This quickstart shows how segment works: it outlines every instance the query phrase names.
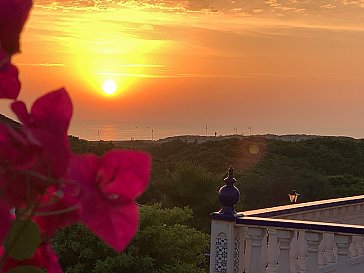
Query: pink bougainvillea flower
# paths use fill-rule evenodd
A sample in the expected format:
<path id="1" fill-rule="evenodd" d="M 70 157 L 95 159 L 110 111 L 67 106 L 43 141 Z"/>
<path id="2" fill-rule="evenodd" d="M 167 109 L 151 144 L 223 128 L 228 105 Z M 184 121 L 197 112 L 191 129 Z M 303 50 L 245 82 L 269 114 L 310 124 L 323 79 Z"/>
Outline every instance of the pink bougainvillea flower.
<path id="1" fill-rule="evenodd" d="M 122 199 L 128 201 L 134 200 L 137 197 L 145 190 L 149 179 L 150 169 L 150 161 L 147 155 L 139 152 L 125 151 L 110 151 L 102 157 L 97 177 L 100 190 L 102 191 L 105 196 L 118 196 Z"/>
<path id="2" fill-rule="evenodd" d="M 0 217 L 1 221 L 0 230 L 0 245 L 1 245 L 7 234 L 11 225 L 12 220 L 13 220 L 10 214 L 10 206 L 2 199 L 0 199 Z"/>
<path id="3" fill-rule="evenodd" d="M 37 158 L 37 155 L 40 151 L 40 147 L 37 142 L 33 142 L 21 129 L 15 130 L 9 127 L 0 124 L 0 168 L 4 169 L 9 167 L 22 170 L 27 169 L 32 167 Z"/>
<path id="4" fill-rule="evenodd" d="M 67 182 L 64 182 L 61 188 L 52 187 L 48 188 L 47 193 L 42 201 L 42 206 L 38 209 L 36 214 L 33 218 L 37 223 L 43 235 L 50 237 L 52 237 L 57 229 L 65 227 L 76 223 L 80 221 L 78 210 L 78 201 L 76 198 L 75 192 L 71 192 L 67 189 L 72 189 L 73 185 L 67 185 Z M 63 191 L 62 190 L 63 188 L 67 188 Z"/>
<path id="5" fill-rule="evenodd" d="M 64 88 L 48 93 L 36 100 L 31 109 L 29 114 L 23 101 L 15 101 L 11 106 L 13 111 L 24 126 L 30 133 L 35 140 L 39 142 L 42 148 L 42 157 L 47 167 L 46 172 L 53 177 L 58 178 L 63 176 L 68 166 L 70 155 L 70 149 L 67 132 L 72 114 L 73 109 L 71 100 Z"/>
<path id="6" fill-rule="evenodd" d="M 20 34 L 27 19 L 32 5 L 32 0 L 0 0 L 0 47 L 10 55 L 12 55 L 19 52 L 19 44 Z"/>
<path id="7" fill-rule="evenodd" d="M 0 58 L 0 98 L 15 99 L 18 97 L 20 90 L 21 84 L 18 78 L 18 69 L 13 65 L 8 63 L 2 64 L 1 63 L 1 55 Z"/>
<path id="8" fill-rule="evenodd" d="M 74 155 L 71 160 L 70 169 L 70 174 L 71 178 L 80 183 L 81 191 L 79 198 L 81 207 L 80 212 L 81 221 L 85 223 L 91 231 L 103 240 L 117 251 L 122 251 L 135 235 L 138 225 L 138 209 L 134 201 L 145 189 L 149 181 L 150 167 L 150 157 L 146 153 L 116 150 L 106 153 L 101 159 L 93 155 Z"/>
<path id="9" fill-rule="evenodd" d="M 30 197 L 38 198 L 40 194 L 39 190 L 47 187 L 47 183 L 38 180 L 34 178 L 28 177 L 22 172 L 32 168 L 38 160 L 41 150 L 40 146 L 35 142 L 34 142 L 23 132 L 21 127 L 18 131 L 0 124 L 0 185 L 2 193 L 2 197 L 10 204 L 13 206 L 25 206 Z"/>
<path id="10" fill-rule="evenodd" d="M 48 182 L 42 179 L 17 171 L 5 170 L 0 173 L 0 185 L 2 192 L 4 200 L 13 207 L 21 208 L 23 207 L 27 207 L 29 204 L 36 203 L 42 198 L 43 194 L 49 186 Z"/>
<path id="11" fill-rule="evenodd" d="M 33 175 L 29 172 L 37 173 L 42 175 L 47 178 L 56 179 L 64 176 L 68 167 L 70 154 L 70 149 L 68 140 L 67 131 L 72 113 L 72 104 L 65 90 L 61 89 L 47 94 L 36 100 L 29 114 L 25 105 L 22 101 L 17 101 L 11 104 L 13 110 L 24 125 L 17 131 L 0 125 L 0 185 L 4 193 L 4 197 L 12 206 L 24 206 L 29 202 L 39 200 L 50 184 L 49 180 L 43 179 Z"/>
<path id="12" fill-rule="evenodd" d="M 5 263 L 2 269 L 1 273 L 7 272 L 12 269 L 18 266 L 32 266 L 40 268 L 45 269 L 47 273 L 61 273 L 63 272 L 59 264 L 58 258 L 51 247 L 49 243 L 42 243 L 38 248 L 34 254 L 30 259 L 23 260 L 19 260 L 13 259 L 9 257 L 6 258 Z M 3 248 L 0 252 L 1 256 L 4 252 Z"/>

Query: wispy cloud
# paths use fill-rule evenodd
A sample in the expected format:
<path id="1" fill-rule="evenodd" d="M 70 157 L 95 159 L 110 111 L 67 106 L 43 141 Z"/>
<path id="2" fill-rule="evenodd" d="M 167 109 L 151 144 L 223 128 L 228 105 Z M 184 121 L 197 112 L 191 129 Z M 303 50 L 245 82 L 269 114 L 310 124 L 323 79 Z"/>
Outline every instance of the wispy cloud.
<path id="1" fill-rule="evenodd" d="M 364 0 L 332 0 L 318 1 L 308 0 L 304 1 L 292 0 L 268 0 L 248 1 L 234 0 L 230 1 L 222 0 L 185 0 L 181 1 L 169 0 L 128 0 L 120 1 L 98 0 L 37 0 L 37 6 L 49 10 L 60 9 L 69 10 L 69 9 L 90 11 L 101 10 L 129 9 L 142 10 L 150 12 L 158 12 L 174 14 L 194 14 L 197 16 L 200 14 L 209 14 L 213 16 L 217 14 L 239 16 L 243 18 L 250 17 L 263 20 L 277 18 L 278 20 L 291 19 L 302 21 L 320 21 L 324 23 L 333 24 L 335 23 L 356 24 L 360 25 L 364 19 L 364 14 L 362 8 L 364 8 Z"/>
<path id="2" fill-rule="evenodd" d="M 302 68 L 315 70 L 310 77 L 322 77 L 325 73 L 315 67 L 324 67 L 319 64 L 311 68 L 306 56 L 322 53 L 312 60 L 323 58 L 323 62 L 328 68 L 333 59 L 348 63 L 344 57 L 346 48 L 354 48 L 359 60 L 362 55 L 358 50 L 361 37 L 364 33 L 364 25 L 357 8 L 360 2 L 336 1 L 321 1 L 271 0 L 249 1 L 202 0 L 197 2 L 164 0 L 135 1 L 68 1 L 38 0 L 38 5 L 35 10 L 36 16 L 29 27 L 34 30 L 33 41 L 38 40 L 54 42 L 61 47 L 56 49 L 68 55 L 63 59 L 55 58 L 46 63 L 24 63 L 23 66 L 62 66 L 63 61 L 71 67 L 75 64 L 78 71 L 82 71 L 89 76 L 100 75 L 147 78 L 208 78 L 241 79 L 256 77 L 275 78 L 283 77 L 287 78 L 300 77 L 300 73 L 290 74 L 291 67 L 296 67 L 295 72 Z M 53 19 L 54 11 L 44 10 L 46 3 L 52 3 L 50 7 L 61 6 L 67 9 L 81 8 L 87 11 L 61 12 L 51 24 L 47 20 Z M 45 54 L 37 52 L 37 47 L 33 47 L 34 54 Z M 331 49 L 333 53 L 329 58 L 326 53 Z M 47 25 L 47 30 L 43 32 L 44 25 Z M 224 67 L 223 72 L 218 68 Z M 342 9 L 347 12 L 341 14 Z M 335 76 L 340 74 L 330 73 Z M 318 45 L 326 50 L 320 49 Z"/>
<path id="3" fill-rule="evenodd" d="M 142 73 L 128 73 L 106 72 L 97 72 L 96 75 L 103 75 L 119 77 L 149 78 L 200 78 L 223 79 L 240 79 L 263 78 L 294 78 L 298 79 L 307 78 L 336 79 L 364 79 L 364 74 L 363 76 L 353 75 L 348 75 L 330 74 L 326 75 L 322 74 L 316 74 L 304 75 L 300 74 L 278 73 L 254 73 L 232 74 L 223 74 L 201 73 L 168 73 L 164 74 Z"/>
<path id="4" fill-rule="evenodd" d="M 60 63 L 17 63 L 18 66 L 22 66 L 39 67 L 64 67 L 67 65 Z"/>
<path id="5" fill-rule="evenodd" d="M 135 67 L 150 68 L 161 68 L 165 67 L 164 65 L 154 64 L 121 64 L 118 66 L 123 67 Z"/>

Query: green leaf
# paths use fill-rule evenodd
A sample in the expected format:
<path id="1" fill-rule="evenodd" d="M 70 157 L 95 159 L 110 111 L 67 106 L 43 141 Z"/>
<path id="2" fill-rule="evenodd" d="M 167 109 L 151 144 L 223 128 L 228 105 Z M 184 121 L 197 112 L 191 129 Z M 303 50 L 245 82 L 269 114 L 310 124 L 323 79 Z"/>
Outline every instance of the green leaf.
<path id="1" fill-rule="evenodd" d="M 7 272 L 8 273 L 44 273 L 44 271 L 39 268 L 31 266 L 18 266 L 20 267 L 16 267 Z"/>
<path id="2" fill-rule="evenodd" d="M 31 220 L 21 220 L 17 219 L 12 226 L 8 235 L 5 241 L 4 245 L 8 255 L 13 258 L 20 260 L 28 259 L 33 255 L 41 241 L 40 232 L 37 224 Z"/>

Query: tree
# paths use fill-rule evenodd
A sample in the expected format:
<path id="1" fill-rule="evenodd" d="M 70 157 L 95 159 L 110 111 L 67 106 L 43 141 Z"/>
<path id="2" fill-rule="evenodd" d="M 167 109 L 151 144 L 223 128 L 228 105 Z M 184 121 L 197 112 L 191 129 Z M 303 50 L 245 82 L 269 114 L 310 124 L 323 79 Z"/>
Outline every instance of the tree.
<path id="1" fill-rule="evenodd" d="M 182 207 L 187 206 L 192 209 L 194 216 L 194 226 L 206 232 L 209 232 L 209 222 L 210 224 L 209 214 L 219 208 L 217 194 L 219 186 L 223 185 L 222 178 L 224 176 L 219 177 L 197 163 L 187 161 L 179 163 L 162 186 L 162 190 L 165 195 L 166 204 L 171 207 L 175 206 Z"/>
<path id="2" fill-rule="evenodd" d="M 208 251 L 209 239 L 208 235 L 185 225 L 188 220 L 192 219 L 192 211 L 187 208 L 174 208 L 170 209 L 162 208 L 160 204 L 154 204 L 155 205 L 142 206 L 140 210 L 141 214 L 140 225 L 139 230 L 134 240 L 129 246 L 125 252 L 120 254 L 112 250 L 83 227 L 79 225 L 74 226 L 58 232 L 53 242 L 55 248 L 58 253 L 62 267 L 66 273 L 82 273 L 86 272 L 99 273 L 127 273 L 131 272 L 136 273 L 170 273 L 168 272 L 200 273 L 205 272 L 202 267 L 204 260 L 204 253 Z"/>

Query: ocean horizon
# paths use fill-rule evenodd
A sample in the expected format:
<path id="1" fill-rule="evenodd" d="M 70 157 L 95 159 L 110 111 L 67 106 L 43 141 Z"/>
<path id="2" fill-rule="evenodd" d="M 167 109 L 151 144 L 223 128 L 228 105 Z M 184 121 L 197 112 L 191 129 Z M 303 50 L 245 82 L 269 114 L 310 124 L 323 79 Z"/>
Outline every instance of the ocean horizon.
<path id="1" fill-rule="evenodd" d="M 69 132 L 70 135 L 91 141 L 119 141 L 142 140 L 157 140 L 175 136 L 184 136 L 188 135 L 203 136 L 216 136 L 225 136 L 238 135 L 243 136 L 258 135 L 287 136 L 287 140 L 291 136 L 304 136 L 300 139 L 305 139 L 305 136 L 322 136 L 347 137 L 361 139 L 361 137 L 354 136 L 343 134 L 323 134 L 319 132 L 300 131 L 292 132 L 281 130 L 266 130 L 262 128 L 253 128 L 249 126 L 234 127 L 228 124 L 214 124 L 202 125 L 191 124 L 151 122 L 129 121 L 95 120 L 72 120 Z"/>
<path id="2" fill-rule="evenodd" d="M 221 135 L 244 134 L 245 133 L 237 128 L 226 126 L 226 127 L 219 125 L 207 125 L 207 130 L 205 125 L 198 126 L 189 124 L 184 124 L 141 122 L 120 121 L 86 120 L 72 120 L 69 132 L 70 135 L 91 141 L 96 141 L 100 140 L 109 141 L 138 140 L 156 140 L 168 137 L 182 135 L 191 135 L 212 136 L 216 135 L 220 136 Z M 246 129 L 245 134 L 248 134 L 248 129 Z"/>

